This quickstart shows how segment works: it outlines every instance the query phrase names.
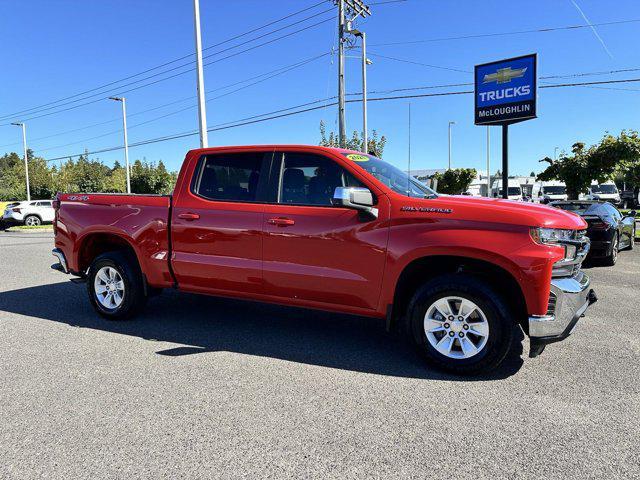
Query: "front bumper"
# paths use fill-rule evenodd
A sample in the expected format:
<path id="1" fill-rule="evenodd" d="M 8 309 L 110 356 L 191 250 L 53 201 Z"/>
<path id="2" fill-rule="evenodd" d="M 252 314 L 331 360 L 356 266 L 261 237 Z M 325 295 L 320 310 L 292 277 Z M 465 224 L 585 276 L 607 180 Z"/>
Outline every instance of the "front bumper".
<path id="1" fill-rule="evenodd" d="M 557 342 L 565 339 L 574 331 L 577 322 L 585 313 L 589 306 L 597 301 L 594 290 L 590 288 L 590 278 L 579 269 L 573 277 L 553 278 L 551 282 L 551 288 L 549 310 L 546 315 L 536 315 L 530 316 L 528 322 L 531 347 L 529 356 L 533 358 L 539 355 L 544 349 L 547 344 Z"/>

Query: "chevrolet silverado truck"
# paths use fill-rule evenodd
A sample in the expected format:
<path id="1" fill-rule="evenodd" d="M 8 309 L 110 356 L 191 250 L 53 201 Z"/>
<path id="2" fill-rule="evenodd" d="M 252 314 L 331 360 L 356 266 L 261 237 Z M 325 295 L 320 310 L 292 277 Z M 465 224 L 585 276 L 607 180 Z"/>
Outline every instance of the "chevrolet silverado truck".
<path id="1" fill-rule="evenodd" d="M 406 335 L 430 364 L 458 374 L 473 374 L 498 367 L 516 340 L 516 329 L 520 328 L 530 337 L 530 357 L 538 356 L 547 344 L 567 338 L 596 296 L 580 266 L 589 249 L 585 220 L 574 214 L 549 207 L 505 200 L 439 195 L 384 160 L 354 151 L 314 146 L 254 146 L 196 149 L 187 153 L 172 195 L 58 194 L 54 202 L 55 264 L 51 267 L 78 277 L 75 282 L 86 282 L 89 300 L 99 315 L 112 320 L 125 319 L 140 311 L 147 299 L 165 288 L 367 316 L 384 320 L 388 329 Z"/>

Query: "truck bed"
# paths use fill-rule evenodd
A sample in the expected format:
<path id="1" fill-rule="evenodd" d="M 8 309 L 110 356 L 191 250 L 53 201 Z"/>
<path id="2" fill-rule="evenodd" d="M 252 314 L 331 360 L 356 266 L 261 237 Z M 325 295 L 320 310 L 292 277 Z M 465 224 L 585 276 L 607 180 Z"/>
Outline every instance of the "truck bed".
<path id="1" fill-rule="evenodd" d="M 77 274 L 83 274 L 89 266 L 88 262 L 92 250 L 107 243 L 118 247 L 124 245 L 130 247 L 140 260 L 142 272 L 150 285 L 161 287 L 168 286 L 173 283 L 169 267 L 169 216 L 172 196 L 164 195 L 116 194 L 102 194 L 92 193 L 84 194 L 66 193 L 57 195 L 56 214 L 54 224 L 56 235 L 55 245 L 65 253 L 69 270 Z"/>

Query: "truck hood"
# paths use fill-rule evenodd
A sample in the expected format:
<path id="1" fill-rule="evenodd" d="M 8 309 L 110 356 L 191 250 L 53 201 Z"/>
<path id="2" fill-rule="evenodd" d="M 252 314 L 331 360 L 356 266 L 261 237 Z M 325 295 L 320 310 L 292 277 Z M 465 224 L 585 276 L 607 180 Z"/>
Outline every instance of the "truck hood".
<path id="1" fill-rule="evenodd" d="M 423 212 L 432 215 L 433 213 L 442 214 L 457 220 L 464 220 L 477 221 L 534 227 L 539 227 L 569 229 L 584 229 L 588 226 L 581 217 L 573 213 L 540 204 L 491 198 L 441 195 L 437 198 L 431 199 L 425 199 L 409 198 L 398 195 L 395 199 L 398 203 L 402 211 L 407 211 L 413 214 Z"/>

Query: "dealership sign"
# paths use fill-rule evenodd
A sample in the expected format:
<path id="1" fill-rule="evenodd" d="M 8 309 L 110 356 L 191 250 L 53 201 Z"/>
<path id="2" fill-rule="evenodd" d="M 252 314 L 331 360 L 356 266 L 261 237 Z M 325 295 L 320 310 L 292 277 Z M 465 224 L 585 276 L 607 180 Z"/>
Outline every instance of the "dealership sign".
<path id="1" fill-rule="evenodd" d="M 475 66 L 475 125 L 497 125 L 513 123 L 529 119 L 536 118 L 536 68 L 537 58 L 536 54 L 524 56 Z"/>

